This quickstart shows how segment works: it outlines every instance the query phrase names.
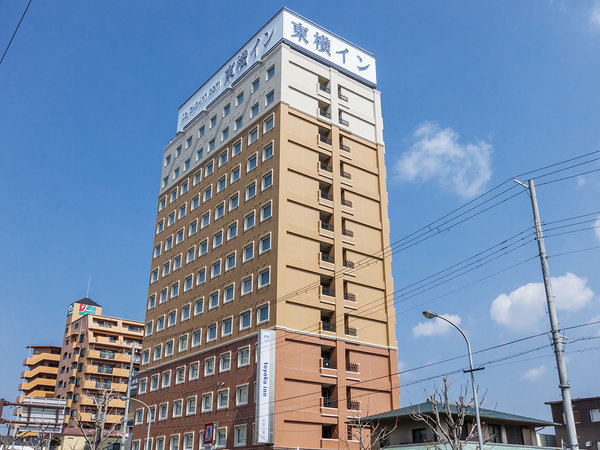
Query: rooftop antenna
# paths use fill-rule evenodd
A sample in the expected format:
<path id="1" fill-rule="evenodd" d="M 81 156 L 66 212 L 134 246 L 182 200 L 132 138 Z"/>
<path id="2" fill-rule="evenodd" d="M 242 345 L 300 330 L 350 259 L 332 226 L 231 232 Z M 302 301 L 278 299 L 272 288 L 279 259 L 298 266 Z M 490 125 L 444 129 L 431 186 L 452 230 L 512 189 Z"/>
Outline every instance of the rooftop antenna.
<path id="1" fill-rule="evenodd" d="M 90 273 L 88 280 L 86 295 L 86 298 L 89 298 L 89 292 L 91 279 L 91 275 Z"/>

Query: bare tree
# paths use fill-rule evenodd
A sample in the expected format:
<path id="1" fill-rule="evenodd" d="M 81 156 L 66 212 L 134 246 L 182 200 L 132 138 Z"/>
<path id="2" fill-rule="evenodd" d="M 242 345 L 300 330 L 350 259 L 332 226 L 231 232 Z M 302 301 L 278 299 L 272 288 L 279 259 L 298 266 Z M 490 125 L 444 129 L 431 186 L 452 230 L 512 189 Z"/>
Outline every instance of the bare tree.
<path id="1" fill-rule="evenodd" d="M 10 423 L 5 423 L 6 427 L 6 432 L 4 433 L 0 431 L 0 450 L 9 450 L 16 442 L 19 438 L 18 434 L 15 429 L 15 434 L 11 434 L 11 427 Z"/>
<path id="2" fill-rule="evenodd" d="M 379 421 L 370 420 L 368 410 L 365 414 L 360 410 L 354 410 L 352 419 L 348 423 L 348 439 L 338 438 L 343 442 L 347 449 L 350 449 L 350 441 L 357 441 L 360 450 L 378 450 L 383 447 L 388 437 L 397 427 L 397 419 L 392 427 L 386 427 L 381 425 Z"/>
<path id="3" fill-rule="evenodd" d="M 432 432 L 436 439 L 435 448 L 444 447 L 449 447 L 453 450 L 462 450 L 469 440 L 474 440 L 477 436 L 477 430 L 472 415 L 474 404 L 473 398 L 468 395 L 468 386 L 461 387 L 456 401 L 451 401 L 449 397 L 449 389 L 451 385 L 444 376 L 442 388 L 434 384 L 434 393 L 425 392 L 427 400 L 432 406 L 432 412 L 421 412 L 420 409 L 410 415 L 411 419 L 425 423 L 426 427 Z M 479 404 L 482 404 L 485 398 L 485 392 Z"/>
<path id="4" fill-rule="evenodd" d="M 99 394 L 92 396 L 96 410 L 94 416 L 94 423 L 92 427 L 86 427 L 84 423 L 79 419 L 75 419 L 76 423 L 84 438 L 86 443 L 86 447 L 90 450 L 100 450 L 106 447 L 107 442 L 109 438 L 114 437 L 114 432 L 121 422 L 120 420 L 112 424 L 107 424 L 107 418 L 113 411 L 110 405 L 111 401 L 118 399 L 121 395 L 117 392 L 111 389 L 102 389 Z M 93 430 L 93 434 L 89 432 Z"/>

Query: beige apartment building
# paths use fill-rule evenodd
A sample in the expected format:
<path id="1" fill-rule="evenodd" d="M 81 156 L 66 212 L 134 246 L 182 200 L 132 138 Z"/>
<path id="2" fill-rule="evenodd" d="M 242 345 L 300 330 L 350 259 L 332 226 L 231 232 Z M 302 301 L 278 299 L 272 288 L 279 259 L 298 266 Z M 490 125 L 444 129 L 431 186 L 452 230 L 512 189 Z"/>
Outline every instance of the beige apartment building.
<path id="1" fill-rule="evenodd" d="M 358 448 L 358 443 L 350 438 L 349 421 L 358 415 L 365 416 L 400 407 L 391 266 L 385 166 L 381 109 L 373 55 L 287 9 L 282 9 L 179 109 L 178 132 L 164 152 L 137 399 L 150 406 L 134 405 L 133 449 L 192 450 L 211 442 L 215 448 L 346 448 Z M 151 423 L 151 442 L 144 441 L 149 419 Z"/>
<path id="2" fill-rule="evenodd" d="M 57 376 L 61 351 L 61 347 L 49 345 L 30 345 L 26 347 L 30 352 L 30 356 L 23 361 L 23 365 L 26 369 L 21 373 L 21 377 L 24 381 L 20 384 L 18 388 L 21 393 L 18 398 L 17 402 L 23 401 L 24 397 L 49 398 L 53 398 L 54 396 Z"/>
<path id="3" fill-rule="evenodd" d="M 69 305 L 67 315 L 56 383 L 55 397 L 66 400 L 65 427 L 78 428 L 78 421 L 86 428 L 94 426 L 98 411 L 94 402 L 94 397 L 100 396 L 107 390 L 126 396 L 130 368 L 132 345 L 140 349 L 143 332 L 143 323 L 102 315 L 102 307 L 89 298 L 84 298 Z M 109 404 L 110 410 L 106 420 L 110 428 L 113 424 L 122 422 L 125 404 L 123 400 L 115 399 Z M 134 362 L 135 371 L 139 366 L 139 355 Z M 118 424 L 115 429 L 121 429 Z"/>

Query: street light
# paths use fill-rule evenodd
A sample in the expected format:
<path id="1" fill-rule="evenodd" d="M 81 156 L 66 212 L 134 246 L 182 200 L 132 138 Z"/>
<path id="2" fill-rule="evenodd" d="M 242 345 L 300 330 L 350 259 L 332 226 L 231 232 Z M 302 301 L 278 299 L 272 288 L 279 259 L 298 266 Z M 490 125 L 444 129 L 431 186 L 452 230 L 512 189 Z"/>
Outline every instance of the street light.
<path id="1" fill-rule="evenodd" d="M 144 402 L 138 399 L 133 397 L 122 396 L 118 398 L 123 401 L 128 400 L 136 401 L 138 402 L 147 408 L 148 412 L 148 421 L 147 434 L 145 450 L 148 450 L 148 446 L 150 441 L 150 436 L 151 418 L 152 420 L 151 413 L 151 408 Z"/>
<path id="2" fill-rule="evenodd" d="M 444 317 L 439 315 L 433 311 L 427 310 L 422 312 L 423 316 L 428 319 L 438 318 L 448 323 L 458 330 L 465 340 L 467 345 L 470 368 L 471 379 L 473 394 L 475 409 L 476 423 L 478 436 L 479 450 L 483 450 L 483 445 L 481 428 L 479 406 L 477 396 L 477 392 L 475 384 L 474 370 L 473 365 L 471 348 L 470 343 L 466 335 L 461 328 L 451 321 Z"/>

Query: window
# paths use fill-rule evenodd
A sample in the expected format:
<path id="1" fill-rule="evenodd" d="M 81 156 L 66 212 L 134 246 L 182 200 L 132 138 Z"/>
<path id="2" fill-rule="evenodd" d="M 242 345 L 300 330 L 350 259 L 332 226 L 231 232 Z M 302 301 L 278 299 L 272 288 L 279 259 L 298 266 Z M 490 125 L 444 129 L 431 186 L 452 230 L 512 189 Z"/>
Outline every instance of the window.
<path id="1" fill-rule="evenodd" d="M 155 258 L 159 256 L 160 256 L 162 247 L 162 243 L 160 243 L 155 246 L 153 256 Z"/>
<path id="2" fill-rule="evenodd" d="M 158 419 L 159 421 L 164 420 L 166 420 L 168 415 L 168 403 L 164 403 L 159 406 L 159 410 Z M 157 440 L 157 445 L 158 443 L 158 438 Z"/>
<path id="3" fill-rule="evenodd" d="M 193 286 L 193 277 L 191 274 L 184 279 L 184 292 L 187 292 L 191 290 Z M 183 315 L 183 310 L 182 313 Z"/>
<path id="4" fill-rule="evenodd" d="M 236 105 L 238 105 L 238 106 L 243 103 L 244 99 L 244 94 L 242 91 L 241 93 L 237 95 L 236 101 Z"/>
<path id="5" fill-rule="evenodd" d="M 211 324 L 213 325 L 209 325 L 207 329 L 207 342 L 210 342 L 216 340 L 217 336 L 217 324 Z"/>
<path id="6" fill-rule="evenodd" d="M 150 296 L 148 300 L 148 309 L 152 309 L 156 304 L 156 295 L 154 294 Z"/>
<path id="7" fill-rule="evenodd" d="M 251 324 L 251 312 L 252 311 L 248 310 L 241 313 L 240 314 L 240 330 L 250 328 Z"/>
<path id="8" fill-rule="evenodd" d="M 230 177 L 230 184 L 235 182 L 236 181 L 240 178 L 241 170 L 241 168 L 239 164 L 238 166 L 231 170 Z"/>
<path id="9" fill-rule="evenodd" d="M 136 425 L 144 423 L 143 422 L 143 409 L 137 409 L 135 415 L 135 423 Z M 138 444 L 139 446 L 139 443 Z"/>
<path id="10" fill-rule="evenodd" d="M 229 129 L 228 127 L 222 130 L 221 141 L 222 139 L 222 141 L 227 139 L 229 136 Z"/>
<path id="11" fill-rule="evenodd" d="M 216 124 L 216 115 L 214 116 L 210 119 L 210 128 L 214 127 Z"/>
<path id="12" fill-rule="evenodd" d="M 204 368 L 204 376 L 209 376 L 214 374 L 215 370 L 215 357 L 212 357 L 205 359 Z"/>
<path id="13" fill-rule="evenodd" d="M 255 213 L 253 210 L 252 212 L 246 215 L 244 219 L 244 231 L 246 231 L 251 228 L 254 227 L 255 223 Z"/>
<path id="14" fill-rule="evenodd" d="M 209 185 L 208 187 L 204 189 L 203 194 L 203 202 L 205 202 L 212 198 L 212 185 Z"/>
<path id="15" fill-rule="evenodd" d="M 217 403 L 217 409 L 226 409 L 228 406 L 229 397 L 228 394 L 229 393 L 228 389 L 218 390 Z"/>
<path id="16" fill-rule="evenodd" d="M 174 340 L 170 340 L 165 343 L 165 356 L 170 356 L 173 354 L 174 344 Z"/>
<path id="17" fill-rule="evenodd" d="M 193 197 L 190 206 L 190 210 L 194 210 L 199 207 L 200 201 L 200 197 L 198 193 L 197 195 Z"/>
<path id="18" fill-rule="evenodd" d="M 167 177 L 164 177 L 162 182 L 162 186 L 163 188 L 167 186 L 169 181 L 168 175 Z"/>
<path id="19" fill-rule="evenodd" d="M 163 231 L 164 229 L 164 219 L 157 223 L 156 234 L 157 234 Z"/>
<path id="20" fill-rule="evenodd" d="M 206 269 L 205 267 L 199 270 L 198 270 L 196 278 L 196 284 L 197 286 L 202 284 L 205 283 L 206 279 Z"/>
<path id="21" fill-rule="evenodd" d="M 237 221 L 233 223 L 227 226 L 227 240 L 230 240 L 236 237 L 237 235 Z"/>
<path id="22" fill-rule="evenodd" d="M 173 237 L 171 236 L 167 238 L 165 242 L 165 251 L 168 250 L 170 250 L 173 246 Z"/>
<path id="23" fill-rule="evenodd" d="M 179 450 L 179 434 L 175 434 L 177 435 L 172 435 L 170 439 L 170 450 Z"/>
<path id="24" fill-rule="evenodd" d="M 244 384 L 246 385 L 237 386 L 236 391 L 236 404 L 239 405 L 244 405 L 248 404 L 248 394 L 249 390 L 248 388 L 248 384 Z"/>
<path id="25" fill-rule="evenodd" d="M 210 412 L 212 409 L 212 396 L 213 396 L 212 392 L 210 393 L 206 393 L 202 395 L 202 412 Z"/>
<path id="26" fill-rule="evenodd" d="M 185 305 L 184 305 L 181 310 L 181 321 L 184 321 L 189 319 L 190 318 L 191 306 L 189 303 Z"/>
<path id="27" fill-rule="evenodd" d="M 247 167 L 246 171 L 249 172 L 256 168 L 257 166 L 257 157 L 256 153 L 247 159 Z"/>
<path id="28" fill-rule="evenodd" d="M 269 319 L 269 304 L 267 303 L 263 305 L 262 305 L 257 308 L 257 323 L 260 324 L 268 321 Z"/>
<path id="29" fill-rule="evenodd" d="M 201 299 L 197 299 L 194 303 L 194 316 L 204 313 L 203 312 L 204 298 L 199 298 Z"/>
<path id="30" fill-rule="evenodd" d="M 192 136 L 189 136 L 187 139 L 186 144 L 186 148 L 189 148 L 192 144 L 193 140 Z M 180 151 L 181 153 L 181 147 L 178 147 L 177 151 L 179 157 Z"/>
<path id="31" fill-rule="evenodd" d="M 223 110 L 223 115 L 225 118 L 228 114 L 229 115 L 231 109 L 230 104 L 226 104 Z"/>
<path id="32" fill-rule="evenodd" d="M 196 151 L 196 161 L 199 161 L 203 156 L 203 148 L 201 148 Z"/>
<path id="33" fill-rule="evenodd" d="M 225 261 L 225 272 L 234 268 L 236 264 L 236 252 L 234 252 L 226 256 Z"/>
<path id="34" fill-rule="evenodd" d="M 272 210 L 271 203 L 269 200 L 269 202 L 262 206 L 260 210 L 260 220 L 263 221 L 271 217 L 272 213 Z"/>
<path id="35" fill-rule="evenodd" d="M 174 418 L 183 416 L 182 415 L 182 400 L 174 400 L 173 403 L 173 416 Z"/>
<path id="36" fill-rule="evenodd" d="M 213 139 L 209 141 L 209 143 L 208 147 L 209 151 L 210 151 L 214 150 L 215 146 L 215 140 L 213 137 Z M 207 174 L 208 176 L 208 171 Z"/>
<path id="37" fill-rule="evenodd" d="M 261 237 L 259 240 L 259 254 L 261 254 L 271 249 L 271 235 L 270 233 Z"/>
<path id="38" fill-rule="evenodd" d="M 211 161 L 207 163 L 205 167 L 205 176 L 208 176 L 212 174 L 214 170 L 214 163 L 215 162 Z M 212 142 L 214 143 L 214 138 Z"/>
<path id="39" fill-rule="evenodd" d="M 192 332 L 192 338 L 191 347 L 193 348 L 201 345 L 201 339 L 202 331 L 201 329 Z"/>
<path id="40" fill-rule="evenodd" d="M 252 259 L 254 255 L 254 250 L 253 243 L 249 244 L 243 248 L 243 261 L 241 262 L 246 262 Z"/>
<path id="41" fill-rule="evenodd" d="M 239 205 L 239 194 L 237 193 L 233 195 L 232 195 L 229 200 L 229 211 L 231 211 L 238 207 Z"/>
<path id="42" fill-rule="evenodd" d="M 202 173 L 203 172 L 199 171 L 194 175 L 193 182 L 193 184 L 194 186 L 198 184 L 202 179 Z"/>
<path id="43" fill-rule="evenodd" d="M 206 254 L 208 250 L 208 240 L 206 237 L 204 240 L 200 242 L 198 252 L 198 256 L 202 256 Z"/>
<path id="44" fill-rule="evenodd" d="M 176 324 L 177 312 L 176 310 L 169 312 L 168 316 L 167 317 L 167 326 L 170 327 Z"/>
<path id="45" fill-rule="evenodd" d="M 172 285 L 171 286 L 171 298 L 178 296 L 179 292 L 179 282 L 177 282 Z"/>
<path id="46" fill-rule="evenodd" d="M 179 219 L 183 218 L 186 214 L 186 204 L 184 204 L 180 206 L 178 215 L 178 219 Z"/>
<path id="47" fill-rule="evenodd" d="M 153 325 L 153 321 L 150 321 L 146 323 L 145 332 L 145 336 L 148 336 L 152 334 Z"/>
<path id="48" fill-rule="evenodd" d="M 215 291 L 209 295 L 209 309 L 211 309 L 215 308 L 219 306 L 219 291 Z"/>
<path id="49" fill-rule="evenodd" d="M 227 178 L 228 177 L 224 176 L 217 181 L 216 192 L 218 193 L 222 191 L 226 188 L 226 184 Z"/>
<path id="50" fill-rule="evenodd" d="M 248 139 L 248 143 L 251 144 L 255 142 L 258 138 L 258 129 L 256 126 L 254 129 L 249 132 Z"/>
<path id="51" fill-rule="evenodd" d="M 232 158 L 241 152 L 242 148 L 242 142 L 243 141 L 239 140 L 237 142 L 233 144 L 232 151 Z"/>
<path id="52" fill-rule="evenodd" d="M 200 137 L 204 136 L 205 132 L 205 126 L 201 126 L 203 127 L 200 127 L 198 135 Z"/>
<path id="53" fill-rule="evenodd" d="M 241 280 L 241 294 L 242 296 L 248 294 L 252 292 L 253 286 L 252 275 L 249 276 Z"/>
<path id="54" fill-rule="evenodd" d="M 167 225 L 169 226 L 173 224 L 174 224 L 175 220 L 175 212 L 173 212 L 169 214 L 168 219 Z"/>
<path id="55" fill-rule="evenodd" d="M 201 222 L 201 228 L 203 228 L 207 227 L 210 223 L 210 211 L 207 211 L 206 213 L 202 215 Z"/>
<path id="56" fill-rule="evenodd" d="M 251 347 L 248 346 L 238 349 L 238 367 L 248 366 L 250 362 L 250 357 L 249 359 L 250 352 L 250 348 Z"/>
<path id="57" fill-rule="evenodd" d="M 177 200 L 178 193 L 177 189 L 175 189 L 171 191 L 170 198 L 170 203 L 172 203 Z"/>
<path id="58" fill-rule="evenodd" d="M 251 183 L 246 187 L 246 195 L 245 197 L 246 201 L 247 201 L 252 198 L 256 195 L 256 183 L 255 181 Z"/>
<path id="59" fill-rule="evenodd" d="M 235 121 L 235 130 L 239 130 L 243 125 L 243 116 L 239 116 Z"/>
<path id="60" fill-rule="evenodd" d="M 590 417 L 592 422 L 600 422 L 600 409 L 594 409 L 590 410 Z"/>
<path id="61" fill-rule="evenodd" d="M 267 268 L 260 271 L 258 277 L 258 288 L 261 288 L 269 285 L 270 283 L 270 268 Z"/>
<path id="62" fill-rule="evenodd" d="M 226 443 L 227 433 L 227 429 L 228 428 L 224 427 L 223 428 L 219 428 L 217 429 L 216 438 L 216 446 L 217 448 L 221 447 L 225 447 Z"/>
<path id="63" fill-rule="evenodd" d="M 191 380 L 198 379 L 199 375 L 199 363 L 197 362 L 190 364 L 189 369 L 189 379 Z"/>
<path id="64" fill-rule="evenodd" d="M 164 160 L 164 167 L 166 167 L 170 164 L 171 160 L 171 155 L 167 155 Z"/>
<path id="65" fill-rule="evenodd" d="M 186 334 L 179 337 L 178 346 L 178 352 L 183 352 L 187 350 L 188 344 L 188 335 Z"/>
<path id="66" fill-rule="evenodd" d="M 216 260 L 218 261 L 213 262 L 211 266 L 211 278 L 214 278 L 220 275 L 221 273 L 221 260 Z"/>
<path id="67" fill-rule="evenodd" d="M 174 170 L 173 174 L 173 178 L 175 179 L 178 178 L 178 177 L 180 173 L 180 168 L 178 167 Z"/>
<path id="68" fill-rule="evenodd" d="M 162 381 L 161 386 L 162 388 L 169 387 L 170 385 L 171 377 L 170 379 L 171 373 L 170 371 L 165 371 L 167 372 L 163 372 L 162 377 Z"/>
<path id="69" fill-rule="evenodd" d="M 163 264 L 162 273 L 162 275 L 163 277 L 169 274 L 170 273 L 170 269 L 171 265 L 170 261 L 167 261 L 167 262 Z"/>
<path id="70" fill-rule="evenodd" d="M 143 364 L 149 364 L 150 360 L 150 351 L 149 349 L 145 349 L 143 353 L 142 360 Z"/>
<path id="71" fill-rule="evenodd" d="M 270 105 L 274 100 L 275 99 L 274 95 L 274 91 L 272 91 L 268 93 L 266 97 L 266 105 Z"/>
<path id="72" fill-rule="evenodd" d="M 223 289 L 223 303 L 227 303 L 234 300 L 234 284 L 230 284 Z"/>
<path id="73" fill-rule="evenodd" d="M 267 80 L 271 79 L 275 74 L 275 66 L 273 65 L 267 70 L 267 74 L 266 76 Z"/>
<path id="74" fill-rule="evenodd" d="M 189 248 L 186 253 L 186 263 L 188 263 L 192 262 L 195 258 L 195 247 L 191 247 L 193 248 Z"/>
<path id="75" fill-rule="evenodd" d="M 162 331 L 164 328 L 165 320 L 165 316 L 163 315 L 157 318 L 156 331 Z"/>
<path id="76" fill-rule="evenodd" d="M 228 160 L 228 154 L 226 150 L 225 152 L 221 153 L 219 157 L 219 167 L 223 166 Z"/>
<path id="77" fill-rule="evenodd" d="M 222 336 L 228 336 L 232 334 L 232 318 L 227 318 L 222 321 L 222 329 L 221 327 L 222 332 Z"/>
<path id="78" fill-rule="evenodd" d="M 162 197 L 159 202 L 159 211 L 162 211 L 166 206 L 166 197 Z"/>
<path id="79" fill-rule="evenodd" d="M 261 187 L 263 191 L 268 188 L 272 186 L 273 178 L 273 172 L 269 171 L 261 177 Z"/>
<path id="80" fill-rule="evenodd" d="M 184 238 L 184 230 L 183 228 L 179 230 L 178 230 L 176 234 L 176 242 L 174 243 L 178 244 L 182 242 Z"/>
<path id="81" fill-rule="evenodd" d="M 189 229 L 189 233 L 188 231 L 189 236 L 196 234 L 198 227 L 198 223 L 197 219 L 190 223 Z"/>
<path id="82" fill-rule="evenodd" d="M 260 81 L 261 80 L 257 79 L 252 83 L 252 92 L 256 92 L 259 89 L 260 85 Z"/>
<path id="83" fill-rule="evenodd" d="M 222 245 L 223 241 L 223 234 L 222 230 L 220 231 L 219 231 L 213 235 L 213 248 L 216 248 Z"/>
<path id="84" fill-rule="evenodd" d="M 186 404 L 186 415 L 192 415 L 196 413 L 196 397 L 191 397 L 187 399 Z M 189 435 L 192 437 L 194 436 Z"/>
<path id="85" fill-rule="evenodd" d="M 189 183 L 187 180 L 183 182 L 181 186 L 181 193 L 182 195 L 186 193 L 188 191 L 189 187 Z M 187 164 L 187 168 L 189 168 L 189 160 L 187 160 L 186 163 Z"/>
<path id="86" fill-rule="evenodd" d="M 273 145 L 272 143 L 262 149 L 262 161 L 264 161 L 272 157 L 273 155 Z"/>
<path id="87" fill-rule="evenodd" d="M 263 133 L 265 133 L 271 130 L 274 126 L 274 117 L 272 114 L 269 118 L 264 121 L 263 126 Z"/>
<path id="88" fill-rule="evenodd" d="M 257 103 L 251 107 L 251 117 L 253 117 L 257 115 L 259 111 L 259 104 Z"/>
<path id="89" fill-rule="evenodd" d="M 217 220 L 224 216 L 225 208 L 225 204 L 226 203 L 222 202 L 218 204 L 215 209 L 215 220 Z"/>
<path id="90" fill-rule="evenodd" d="M 150 387 L 150 391 L 154 391 L 158 389 L 159 377 L 157 373 L 156 375 L 152 376 L 151 379 Z"/>

